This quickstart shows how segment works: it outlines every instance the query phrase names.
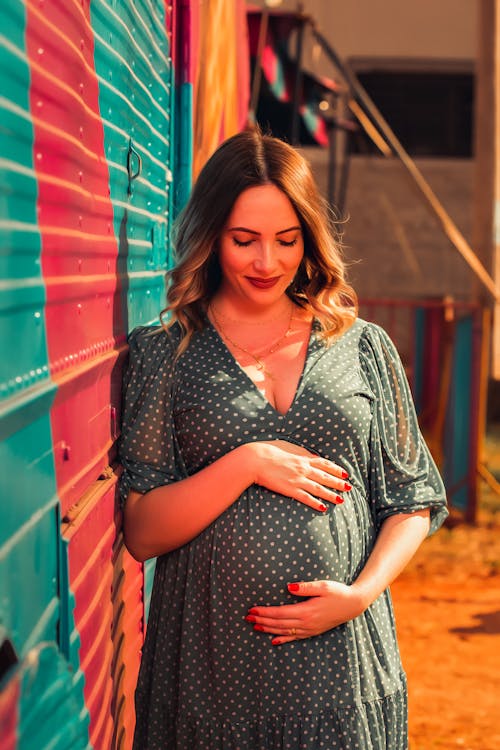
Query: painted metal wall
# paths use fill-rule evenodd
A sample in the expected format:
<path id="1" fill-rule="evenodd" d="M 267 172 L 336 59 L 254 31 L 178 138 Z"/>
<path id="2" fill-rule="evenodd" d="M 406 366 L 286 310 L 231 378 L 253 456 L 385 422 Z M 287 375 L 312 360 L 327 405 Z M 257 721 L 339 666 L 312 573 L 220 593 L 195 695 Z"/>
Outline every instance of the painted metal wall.
<path id="1" fill-rule="evenodd" d="M 116 476 L 112 469 L 120 415 L 120 381 L 128 331 L 137 324 L 156 320 L 165 298 L 164 272 L 169 262 L 169 238 L 173 206 L 174 78 L 171 49 L 174 8 L 161 0 L 59 0 L 49 3 L 32 0 L 11 0 L 0 7 L 0 337 L 2 353 L 0 360 L 0 625 L 14 656 L 0 683 L 0 746 L 12 748 L 130 748 L 133 728 L 133 696 L 144 629 L 143 570 L 125 551 L 115 500 Z M 184 123 L 183 138 L 190 139 L 192 121 Z"/>

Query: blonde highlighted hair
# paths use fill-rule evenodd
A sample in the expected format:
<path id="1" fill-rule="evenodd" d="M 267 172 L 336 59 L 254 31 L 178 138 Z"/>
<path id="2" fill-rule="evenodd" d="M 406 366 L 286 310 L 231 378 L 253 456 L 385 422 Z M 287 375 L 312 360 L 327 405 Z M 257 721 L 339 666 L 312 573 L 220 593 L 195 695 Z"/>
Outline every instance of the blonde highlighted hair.
<path id="1" fill-rule="evenodd" d="M 339 239 L 332 228 L 326 203 L 321 196 L 308 163 L 293 147 L 278 139 L 253 129 L 236 134 L 221 144 L 202 168 L 188 202 L 177 223 L 174 237 L 176 265 L 168 274 L 167 306 L 161 313 L 162 326 L 167 329 L 178 321 L 183 334 L 178 351 L 178 356 L 186 349 L 193 332 L 205 327 L 207 308 L 221 281 L 221 271 L 218 259 L 218 242 L 237 198 L 245 189 L 273 183 L 288 197 L 300 221 L 304 242 L 304 256 L 294 281 L 287 291 L 288 296 L 300 307 L 311 312 L 320 324 L 320 334 L 327 344 L 349 327 L 357 316 L 357 296 L 346 280 Z"/>

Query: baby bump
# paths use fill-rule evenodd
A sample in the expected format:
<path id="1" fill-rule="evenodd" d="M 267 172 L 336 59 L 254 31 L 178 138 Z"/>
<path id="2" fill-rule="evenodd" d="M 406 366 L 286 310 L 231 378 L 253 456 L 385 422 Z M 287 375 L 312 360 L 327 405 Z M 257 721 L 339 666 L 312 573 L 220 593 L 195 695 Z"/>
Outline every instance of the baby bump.
<path id="1" fill-rule="evenodd" d="M 302 504 L 254 486 L 247 491 L 216 523 L 211 575 L 212 583 L 226 591 L 234 605 L 239 602 L 244 608 L 257 603 L 271 605 L 290 601 L 286 583 L 299 580 L 318 580 L 323 579 L 348 580 L 352 562 L 349 558 L 349 541 L 344 538 L 345 512 L 341 506 L 331 506 L 326 513 L 320 513 Z"/>

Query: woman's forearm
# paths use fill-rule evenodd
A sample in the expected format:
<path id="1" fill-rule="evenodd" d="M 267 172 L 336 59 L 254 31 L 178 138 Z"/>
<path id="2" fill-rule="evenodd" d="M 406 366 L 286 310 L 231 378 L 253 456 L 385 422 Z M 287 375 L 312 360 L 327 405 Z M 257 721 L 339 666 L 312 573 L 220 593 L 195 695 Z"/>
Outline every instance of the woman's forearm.
<path id="1" fill-rule="evenodd" d="M 352 586 L 359 595 L 363 610 L 371 604 L 392 582 L 401 572 L 414 555 L 418 548 L 429 532 L 430 524 L 430 510 L 423 510 L 410 514 L 397 514 L 388 518 L 382 525 L 372 552 L 365 566 Z"/>
<path id="2" fill-rule="evenodd" d="M 140 561 L 166 553 L 183 545 L 199 534 L 230 506 L 253 481 L 252 464 L 247 460 L 248 444 L 237 447 L 197 473 L 178 482 L 156 488 L 144 494 L 131 490 L 127 499 L 124 512 L 124 531 L 126 544 L 132 555 Z"/>

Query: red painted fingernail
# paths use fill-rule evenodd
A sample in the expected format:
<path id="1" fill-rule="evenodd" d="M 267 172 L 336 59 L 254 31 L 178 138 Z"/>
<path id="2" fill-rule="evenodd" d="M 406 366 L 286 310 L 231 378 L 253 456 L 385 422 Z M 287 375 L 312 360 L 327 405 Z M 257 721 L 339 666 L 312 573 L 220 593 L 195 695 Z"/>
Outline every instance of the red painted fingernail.
<path id="1" fill-rule="evenodd" d="M 300 587 L 298 583 L 291 583 L 289 584 L 288 585 L 288 590 L 291 592 L 298 592 Z"/>
<path id="2" fill-rule="evenodd" d="M 323 512 L 327 510 L 327 506 L 323 504 L 319 504 L 317 509 Z"/>
<path id="3" fill-rule="evenodd" d="M 258 612 L 256 608 L 251 608 L 248 612 L 249 615 L 253 615 L 258 614 Z"/>
<path id="4" fill-rule="evenodd" d="M 338 495 L 337 495 L 335 499 L 335 500 L 337 504 L 342 504 L 344 502 L 344 498 Z"/>
<path id="5" fill-rule="evenodd" d="M 342 469 L 341 478 L 346 479 L 350 476 L 349 475 L 347 471 L 343 470 Z"/>
<path id="6" fill-rule="evenodd" d="M 256 624 L 255 626 L 254 624 L 254 630 L 259 631 L 264 631 L 264 627 L 261 625 Z"/>
<path id="7" fill-rule="evenodd" d="M 256 622 L 256 617 L 251 615 L 247 615 L 245 618 L 246 621 L 251 622 Z"/>
<path id="8" fill-rule="evenodd" d="M 344 489 L 346 491 L 347 491 L 352 489 L 352 485 L 347 482 L 345 482 Z"/>

